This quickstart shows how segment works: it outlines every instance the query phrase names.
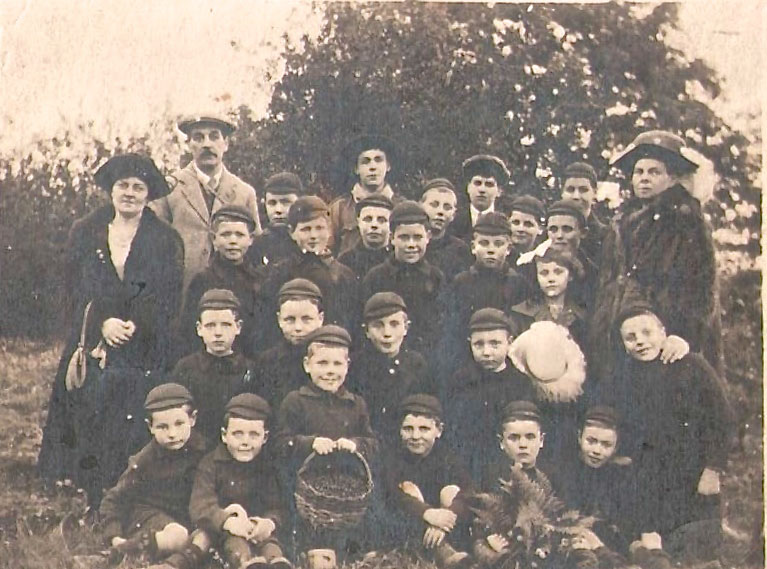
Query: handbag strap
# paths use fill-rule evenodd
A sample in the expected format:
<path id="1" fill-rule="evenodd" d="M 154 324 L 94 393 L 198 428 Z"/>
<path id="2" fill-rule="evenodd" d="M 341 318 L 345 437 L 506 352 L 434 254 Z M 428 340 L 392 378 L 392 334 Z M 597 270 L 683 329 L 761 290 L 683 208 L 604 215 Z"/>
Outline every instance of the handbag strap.
<path id="1" fill-rule="evenodd" d="M 79 346 L 84 348 L 85 344 L 87 326 L 87 322 L 88 316 L 93 302 L 91 299 L 87 304 L 84 310 L 83 319 L 79 341 Z"/>

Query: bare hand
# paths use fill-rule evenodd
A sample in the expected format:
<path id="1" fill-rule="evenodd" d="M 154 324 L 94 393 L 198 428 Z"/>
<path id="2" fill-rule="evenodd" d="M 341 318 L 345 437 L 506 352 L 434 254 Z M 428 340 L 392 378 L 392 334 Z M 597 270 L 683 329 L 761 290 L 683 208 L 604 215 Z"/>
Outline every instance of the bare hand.
<path id="1" fill-rule="evenodd" d="M 657 550 L 662 549 L 662 539 L 660 535 L 656 532 L 649 533 L 641 533 L 640 544 L 648 550 Z"/>
<path id="2" fill-rule="evenodd" d="M 449 509 L 439 508 L 430 508 L 425 511 L 422 518 L 430 525 L 438 528 L 445 532 L 448 532 L 452 530 L 455 524 L 457 517 L 455 513 Z"/>
<path id="3" fill-rule="evenodd" d="M 335 441 L 335 446 L 337 450 L 341 450 L 351 452 L 356 452 L 357 446 L 355 442 L 349 439 L 345 438 L 340 438 Z"/>
<path id="4" fill-rule="evenodd" d="M 718 495 L 721 490 L 720 474 L 716 470 L 705 468 L 700 478 L 697 489 L 698 493 L 705 496 Z"/>
<path id="5" fill-rule="evenodd" d="M 136 328 L 135 324 L 131 321 L 126 321 L 116 318 L 110 318 L 102 323 L 102 335 L 107 344 L 111 347 L 118 347 L 129 341 L 132 337 Z"/>
<path id="6" fill-rule="evenodd" d="M 331 453 L 335 448 L 335 442 L 331 439 L 324 437 L 315 437 L 312 445 L 312 449 L 319 455 L 325 455 Z"/>
<path id="7" fill-rule="evenodd" d="M 251 533 L 248 535 L 248 539 L 256 543 L 259 543 L 269 538 L 275 530 L 276 526 L 274 522 L 271 519 L 265 518 L 254 517 L 249 519 L 253 524 Z"/>
<path id="8" fill-rule="evenodd" d="M 575 536 L 572 540 L 573 549 L 590 550 L 597 549 L 604 546 L 603 542 L 599 538 L 592 530 L 583 530 L 582 534 Z"/>
<path id="9" fill-rule="evenodd" d="M 687 341 L 680 337 L 675 335 L 669 335 L 664 342 L 660 352 L 660 356 L 661 362 L 665 364 L 672 363 L 682 358 L 688 354 L 690 350 L 690 347 Z"/>
<path id="10" fill-rule="evenodd" d="M 423 541 L 424 546 L 428 549 L 435 547 L 441 544 L 445 537 L 446 533 L 438 528 L 434 527 L 430 527 L 426 529 L 424 534 Z"/>
<path id="11" fill-rule="evenodd" d="M 508 540 L 504 537 L 498 534 L 491 534 L 486 538 L 488 544 L 495 552 L 500 553 L 504 552 L 509 546 Z"/>
<path id="12" fill-rule="evenodd" d="M 111 541 L 111 545 L 112 547 L 116 547 L 126 542 L 127 541 L 126 539 L 119 536 L 114 536 Z"/>
<path id="13" fill-rule="evenodd" d="M 231 516 L 224 522 L 223 527 L 224 530 L 234 536 L 245 538 L 247 539 L 253 528 L 254 524 L 247 517 L 235 514 Z"/>

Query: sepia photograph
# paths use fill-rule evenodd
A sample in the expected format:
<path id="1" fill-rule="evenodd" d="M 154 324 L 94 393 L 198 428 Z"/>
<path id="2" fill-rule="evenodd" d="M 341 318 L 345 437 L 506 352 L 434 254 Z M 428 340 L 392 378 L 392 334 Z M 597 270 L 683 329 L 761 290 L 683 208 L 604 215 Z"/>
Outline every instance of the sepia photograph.
<path id="1" fill-rule="evenodd" d="M 762 192 L 765 177 L 767 0 L 583 1 L 102 0 L 5 0 L 0 7 L 0 569 L 753 569 L 765 567 Z"/>

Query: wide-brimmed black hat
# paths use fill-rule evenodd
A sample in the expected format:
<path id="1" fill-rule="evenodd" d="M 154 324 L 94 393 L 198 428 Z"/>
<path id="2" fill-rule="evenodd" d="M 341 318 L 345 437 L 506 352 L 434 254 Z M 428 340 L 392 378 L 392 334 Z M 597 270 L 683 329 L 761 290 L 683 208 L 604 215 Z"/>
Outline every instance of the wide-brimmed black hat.
<path id="1" fill-rule="evenodd" d="M 94 175 L 94 179 L 97 185 L 109 193 L 111 193 L 113 185 L 117 180 L 133 177 L 141 179 L 147 185 L 149 201 L 166 195 L 170 192 L 170 188 L 164 176 L 149 157 L 134 153 L 128 153 L 114 156 L 101 166 Z"/>
<path id="2" fill-rule="evenodd" d="M 215 113 L 186 116 L 180 119 L 177 124 L 179 130 L 188 136 L 190 135 L 192 129 L 196 126 L 206 126 L 218 128 L 225 137 L 229 135 L 236 130 L 236 126 L 231 122 L 222 116 Z"/>
<path id="3" fill-rule="evenodd" d="M 363 151 L 377 149 L 383 151 L 386 156 L 389 165 L 393 170 L 398 161 L 397 147 L 394 141 L 388 137 L 377 133 L 367 133 L 354 138 L 345 145 L 342 151 L 342 162 L 348 170 L 353 169 L 357 162 L 357 159 Z"/>
<path id="4" fill-rule="evenodd" d="M 626 147 L 624 151 L 611 161 L 611 165 L 618 167 L 627 175 L 631 175 L 637 161 L 643 158 L 653 158 L 661 161 L 677 174 L 686 174 L 696 170 L 699 166 L 687 158 L 680 151 L 686 146 L 685 141 L 680 137 L 668 131 L 654 130 L 641 133 Z"/>

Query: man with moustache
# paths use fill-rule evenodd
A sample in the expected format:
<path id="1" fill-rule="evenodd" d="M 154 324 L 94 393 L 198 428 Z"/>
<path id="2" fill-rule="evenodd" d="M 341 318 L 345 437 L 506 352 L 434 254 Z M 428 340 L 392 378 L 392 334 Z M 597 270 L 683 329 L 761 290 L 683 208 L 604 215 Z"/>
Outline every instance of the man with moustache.
<path id="1" fill-rule="evenodd" d="M 223 163 L 223 157 L 229 146 L 229 136 L 236 128 L 231 122 L 211 114 L 182 119 L 178 123 L 178 129 L 186 135 L 188 147 L 193 159 L 186 167 L 174 173 L 175 185 L 171 193 L 153 202 L 151 206 L 158 216 L 173 226 L 182 237 L 184 244 L 184 291 L 194 275 L 207 267 L 212 250 L 210 223 L 212 214 L 225 205 L 237 205 L 250 211 L 255 223 L 255 235 L 261 234 L 261 225 L 258 214 L 257 197 L 254 188 L 230 172 Z"/>

